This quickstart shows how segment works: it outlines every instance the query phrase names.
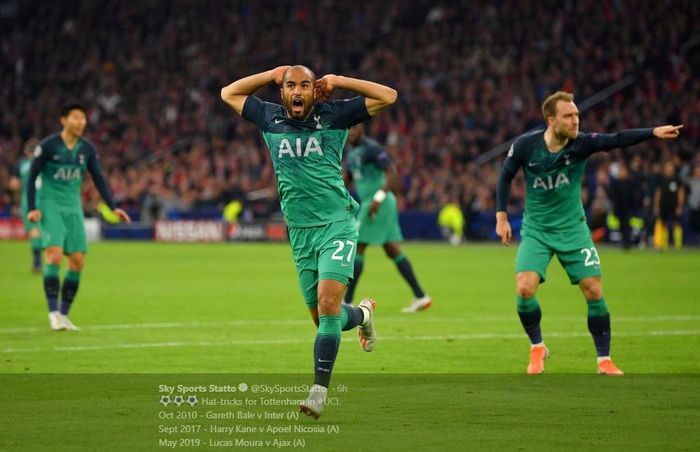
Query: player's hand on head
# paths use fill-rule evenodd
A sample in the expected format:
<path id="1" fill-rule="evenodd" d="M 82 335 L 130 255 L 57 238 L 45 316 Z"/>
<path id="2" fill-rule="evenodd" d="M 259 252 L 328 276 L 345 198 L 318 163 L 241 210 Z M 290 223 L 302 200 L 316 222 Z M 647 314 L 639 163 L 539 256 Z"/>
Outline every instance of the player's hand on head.
<path id="1" fill-rule="evenodd" d="M 113 213 L 120 219 L 120 221 L 130 224 L 131 223 L 131 219 L 127 212 L 122 209 L 118 208 L 114 209 Z"/>
<path id="2" fill-rule="evenodd" d="M 272 72 L 274 79 L 275 83 L 279 86 L 282 82 L 283 77 L 285 73 L 291 66 L 289 65 L 282 65 L 284 66 L 279 66 L 273 69 Z"/>
<path id="3" fill-rule="evenodd" d="M 653 129 L 653 133 L 655 137 L 663 139 L 673 139 L 679 136 L 681 127 L 682 129 L 684 125 L 679 125 L 675 126 L 671 125 L 667 125 L 663 126 L 657 127 Z"/>
<path id="4" fill-rule="evenodd" d="M 335 88 L 335 80 L 337 76 L 334 74 L 328 74 L 317 80 L 316 79 L 315 88 L 315 95 L 316 99 L 324 99 L 329 97 Z"/>
<path id="5" fill-rule="evenodd" d="M 42 215 L 40 210 L 36 209 L 29 212 L 28 211 L 27 217 L 30 222 L 39 222 L 41 218 Z"/>

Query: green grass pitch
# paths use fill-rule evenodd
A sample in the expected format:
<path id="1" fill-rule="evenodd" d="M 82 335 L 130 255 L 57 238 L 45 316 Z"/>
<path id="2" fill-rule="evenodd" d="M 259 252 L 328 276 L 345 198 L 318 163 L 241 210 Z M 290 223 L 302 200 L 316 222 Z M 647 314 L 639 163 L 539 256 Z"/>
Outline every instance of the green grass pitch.
<path id="1" fill-rule="evenodd" d="M 412 299 L 408 287 L 379 248 L 369 248 L 357 296 L 377 299 L 376 324 L 380 339 L 374 353 L 363 353 L 354 331 L 344 333 L 332 384 L 345 385 L 348 393 L 339 392 L 340 405 L 328 407 L 318 423 L 307 419 L 278 421 L 280 426 L 337 427 L 339 432 L 219 433 L 209 430 L 194 436 L 160 431 L 171 421 L 160 419 L 159 389 L 161 383 L 187 382 L 194 386 L 228 382 L 310 384 L 314 329 L 300 294 L 288 244 L 167 244 L 111 242 L 92 244 L 71 317 L 83 330 L 78 333 L 49 331 L 41 277 L 29 274 L 30 255 L 27 243 L 0 241 L 0 450 L 163 450 L 173 448 L 213 449 L 223 447 L 265 449 L 302 447 L 308 450 L 347 450 L 361 438 L 370 442 L 370 450 L 590 449 L 598 446 L 632 450 L 693 449 L 700 441 L 700 267 L 700 251 L 659 253 L 600 248 L 605 295 L 613 321 L 613 358 L 626 373 L 621 379 L 595 376 L 595 352 L 586 327 L 586 307 L 578 287 L 572 287 L 556 260 L 550 265 L 547 282 L 537 291 L 543 314 L 543 336 L 552 354 L 543 376 L 525 377 L 529 345 L 515 313 L 513 269 L 516 247 L 407 243 L 403 248 L 434 305 L 426 312 L 406 316 L 399 310 Z M 195 424 L 211 429 L 212 420 Z"/>

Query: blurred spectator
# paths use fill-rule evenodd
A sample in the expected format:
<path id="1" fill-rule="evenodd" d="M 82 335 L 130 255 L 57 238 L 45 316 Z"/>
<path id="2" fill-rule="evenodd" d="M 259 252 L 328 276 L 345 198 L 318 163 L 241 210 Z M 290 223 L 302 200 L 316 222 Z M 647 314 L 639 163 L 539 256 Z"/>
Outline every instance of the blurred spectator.
<path id="1" fill-rule="evenodd" d="M 455 246 L 459 245 L 462 241 L 464 233 L 464 216 L 458 204 L 457 204 L 454 199 L 444 203 L 438 215 L 438 224 L 441 228 L 441 232 L 444 238 L 448 239 L 449 243 Z"/>
<path id="2" fill-rule="evenodd" d="M 629 249 L 631 242 L 631 222 L 633 217 L 638 214 L 641 206 L 641 188 L 636 180 L 634 180 L 626 162 L 622 161 L 617 166 L 616 176 L 611 180 L 610 187 L 610 197 L 613 207 L 612 211 L 617 218 L 621 235 L 621 241 L 623 249 Z"/>
<path id="3" fill-rule="evenodd" d="M 657 249 L 662 250 L 667 250 L 669 243 L 669 231 L 673 231 L 673 236 L 674 248 L 679 249 L 682 245 L 682 231 L 680 222 L 685 200 L 685 191 L 676 173 L 676 169 L 675 164 L 671 161 L 665 161 L 663 168 L 663 176 L 655 191 L 654 200 L 655 224 L 654 242 Z"/>
<path id="4" fill-rule="evenodd" d="M 695 240 L 697 244 L 700 244 L 700 154 L 697 154 L 690 169 L 690 174 L 685 177 L 683 181 L 688 186 L 688 194 L 687 198 L 689 222 L 692 230 L 695 235 Z"/>
<path id="5" fill-rule="evenodd" d="M 274 193 L 275 180 L 269 157 L 255 128 L 234 116 L 219 100 L 220 87 L 241 76 L 292 61 L 307 64 L 320 75 L 330 72 L 376 80 L 398 88 L 399 104 L 371 123 L 368 133 L 383 141 L 397 164 L 403 191 L 397 193 L 400 209 L 437 212 L 446 196 L 455 194 L 465 217 L 467 235 L 481 234 L 479 225 L 471 222 L 491 206 L 502 157 L 477 167 L 473 158 L 542 122 L 538 107 L 544 96 L 558 89 L 574 91 L 578 103 L 625 77 L 634 76 L 634 83 L 581 115 L 582 130 L 605 131 L 670 123 L 684 123 L 682 138 L 671 145 L 650 140 L 635 147 L 644 167 L 667 158 L 687 159 L 700 144 L 700 46 L 686 46 L 700 22 L 700 6 L 693 0 L 663 0 L 655 2 L 462 1 L 338 0 L 195 2 L 186 0 L 131 2 L 91 0 L 44 2 L 28 0 L 0 19 L 0 214 L 15 206 L 5 187 L 22 142 L 30 136 L 44 136 L 58 129 L 58 108 L 67 97 L 79 98 L 89 105 L 89 137 L 97 145 L 105 174 L 120 206 L 141 212 L 157 193 L 169 193 L 177 209 L 209 209 L 221 212 L 234 192 Z M 585 190 L 586 204 L 596 211 L 610 209 L 601 165 L 592 158 L 588 180 L 592 191 Z M 274 197 L 247 203 L 242 217 L 272 215 L 279 211 Z M 510 208 L 520 212 L 524 199 L 524 182 L 520 175 L 514 182 Z M 278 100 L 278 89 L 272 86 L 258 93 L 266 100 Z M 88 211 L 97 198 L 89 187 L 84 191 Z"/>

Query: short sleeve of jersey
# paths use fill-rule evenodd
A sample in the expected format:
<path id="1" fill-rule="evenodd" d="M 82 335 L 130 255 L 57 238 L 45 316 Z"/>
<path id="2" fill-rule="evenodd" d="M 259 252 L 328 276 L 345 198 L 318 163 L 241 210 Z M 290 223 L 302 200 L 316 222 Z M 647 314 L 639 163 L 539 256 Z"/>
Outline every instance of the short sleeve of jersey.
<path id="1" fill-rule="evenodd" d="M 383 170 L 385 170 L 391 165 L 391 160 L 387 152 L 380 146 L 375 145 L 370 148 L 370 160 Z"/>
<path id="2" fill-rule="evenodd" d="M 329 102 L 328 105 L 334 114 L 335 118 L 332 125 L 332 128 L 347 129 L 356 124 L 363 122 L 370 118 L 370 117 L 365 104 L 365 96 L 356 96 L 356 97 Z"/>
<path id="3" fill-rule="evenodd" d="M 255 96 L 249 95 L 246 100 L 243 108 L 242 117 L 256 125 L 260 129 L 264 128 L 266 121 L 266 102 Z"/>

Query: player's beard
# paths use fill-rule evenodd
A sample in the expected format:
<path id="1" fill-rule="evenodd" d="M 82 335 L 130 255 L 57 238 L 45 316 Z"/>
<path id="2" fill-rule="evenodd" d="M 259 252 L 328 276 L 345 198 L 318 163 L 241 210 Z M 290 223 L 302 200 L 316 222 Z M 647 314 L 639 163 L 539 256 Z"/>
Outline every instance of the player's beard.
<path id="1" fill-rule="evenodd" d="M 572 127 L 569 132 L 569 138 L 573 140 L 574 140 L 577 138 L 579 131 L 579 126 L 577 125 L 573 127 Z"/>
<path id="2" fill-rule="evenodd" d="M 301 97 L 290 97 L 285 100 L 285 107 L 287 110 L 289 116 L 294 119 L 301 120 L 305 119 L 308 115 L 313 105 L 313 98 L 309 99 Z"/>
<path id="3" fill-rule="evenodd" d="M 578 133 L 578 128 L 568 129 L 563 127 L 559 129 L 555 129 L 555 137 L 557 141 L 562 142 L 569 140 L 576 140 Z"/>

